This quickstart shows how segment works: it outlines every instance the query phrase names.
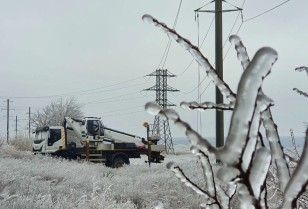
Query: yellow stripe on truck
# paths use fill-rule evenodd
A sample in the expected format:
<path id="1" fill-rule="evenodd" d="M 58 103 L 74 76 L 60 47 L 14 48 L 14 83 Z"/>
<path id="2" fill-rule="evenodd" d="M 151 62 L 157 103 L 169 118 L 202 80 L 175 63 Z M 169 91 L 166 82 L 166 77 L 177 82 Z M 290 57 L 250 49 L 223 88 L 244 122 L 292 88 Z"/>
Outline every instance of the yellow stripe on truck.
<path id="1" fill-rule="evenodd" d="M 65 133 L 64 128 L 61 128 L 61 135 L 62 145 L 62 149 L 66 149 L 65 142 Z"/>

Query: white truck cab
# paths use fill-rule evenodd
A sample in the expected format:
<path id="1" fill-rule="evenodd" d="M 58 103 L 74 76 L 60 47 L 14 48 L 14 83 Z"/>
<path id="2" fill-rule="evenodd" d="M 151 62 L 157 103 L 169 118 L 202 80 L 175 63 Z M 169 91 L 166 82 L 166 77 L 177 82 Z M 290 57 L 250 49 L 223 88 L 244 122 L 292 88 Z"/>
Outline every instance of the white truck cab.
<path id="1" fill-rule="evenodd" d="M 53 153 L 60 149 L 64 149 L 65 147 L 65 141 L 64 128 L 60 126 L 46 126 L 42 127 L 36 128 L 35 133 L 35 138 L 33 142 L 33 151 L 47 154 L 48 153 Z"/>

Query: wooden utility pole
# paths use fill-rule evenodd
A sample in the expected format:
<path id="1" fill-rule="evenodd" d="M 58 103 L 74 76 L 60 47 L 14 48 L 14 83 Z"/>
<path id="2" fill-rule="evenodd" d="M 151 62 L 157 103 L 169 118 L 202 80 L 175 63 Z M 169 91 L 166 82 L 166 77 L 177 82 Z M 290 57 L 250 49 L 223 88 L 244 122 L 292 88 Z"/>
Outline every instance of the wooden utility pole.
<path id="1" fill-rule="evenodd" d="M 223 80 L 223 54 L 222 33 L 222 0 L 215 0 L 215 65 L 216 71 L 219 77 Z M 224 115 L 223 111 L 220 111 L 216 109 L 216 147 L 220 147 L 224 146 Z M 223 96 L 218 88 L 216 86 L 216 104 L 222 104 L 223 102 Z"/>
<path id="2" fill-rule="evenodd" d="M 10 106 L 9 108 L 9 102 L 10 102 L 8 98 L 7 101 L 7 144 L 9 144 L 9 114 L 10 108 L 9 110 Z"/>
<path id="3" fill-rule="evenodd" d="M 15 123 L 16 127 L 15 125 L 16 138 L 17 140 L 17 131 L 18 133 L 17 128 L 17 115 L 16 117 L 16 121 L 15 119 L 16 125 Z"/>
<path id="4" fill-rule="evenodd" d="M 31 132 L 31 109 L 29 106 L 29 113 L 28 111 L 29 117 L 29 128 L 28 126 L 29 130 L 29 140 L 30 138 L 31 134 L 30 136 Z"/>

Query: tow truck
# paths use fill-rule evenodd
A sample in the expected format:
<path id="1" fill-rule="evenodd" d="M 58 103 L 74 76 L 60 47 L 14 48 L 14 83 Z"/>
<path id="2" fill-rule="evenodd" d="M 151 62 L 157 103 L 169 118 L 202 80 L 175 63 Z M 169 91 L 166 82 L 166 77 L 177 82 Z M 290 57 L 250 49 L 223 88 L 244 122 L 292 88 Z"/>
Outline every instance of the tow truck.
<path id="1" fill-rule="evenodd" d="M 165 150 L 165 145 L 157 145 L 158 138 L 151 138 L 147 133 L 147 140 L 141 137 L 106 127 L 103 124 L 99 117 L 87 117 L 80 119 L 69 117 L 64 118 L 63 126 L 49 126 L 37 127 L 35 131 L 35 138 L 33 142 L 33 152 L 42 154 L 46 154 L 72 160 L 77 159 L 82 159 L 94 162 L 100 162 L 105 164 L 106 166 L 116 168 L 123 166 L 123 164 L 129 164 L 131 158 L 141 158 L 141 155 L 148 155 L 148 163 L 159 163 L 164 160 L 164 156 L 162 154 Z"/>

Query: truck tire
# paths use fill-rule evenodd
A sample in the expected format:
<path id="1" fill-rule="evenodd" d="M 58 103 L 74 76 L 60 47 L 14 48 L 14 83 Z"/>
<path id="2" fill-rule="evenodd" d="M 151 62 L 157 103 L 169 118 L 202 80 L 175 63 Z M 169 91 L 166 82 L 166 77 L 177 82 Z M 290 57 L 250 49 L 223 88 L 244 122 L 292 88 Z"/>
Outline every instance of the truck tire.
<path id="1" fill-rule="evenodd" d="M 112 168 L 118 168 L 123 167 L 124 164 L 129 164 L 129 159 L 127 157 L 121 156 L 116 156 L 113 161 L 112 164 Z"/>

